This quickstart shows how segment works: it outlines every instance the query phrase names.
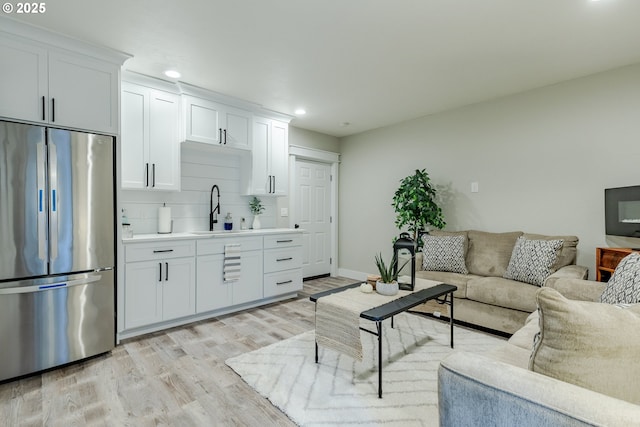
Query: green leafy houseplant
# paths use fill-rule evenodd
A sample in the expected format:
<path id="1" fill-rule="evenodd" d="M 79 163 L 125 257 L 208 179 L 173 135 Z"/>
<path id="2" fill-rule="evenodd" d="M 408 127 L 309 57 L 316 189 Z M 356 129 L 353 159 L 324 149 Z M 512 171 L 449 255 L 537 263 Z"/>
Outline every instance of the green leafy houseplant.
<path id="1" fill-rule="evenodd" d="M 249 206 L 252 214 L 257 215 L 261 214 L 265 209 L 260 199 L 259 199 L 255 196 L 249 201 Z"/>
<path id="2" fill-rule="evenodd" d="M 414 174 L 401 179 L 399 188 L 395 192 L 392 205 L 397 215 L 395 222 L 396 226 L 400 229 L 406 226 L 409 231 L 413 234 L 413 240 L 417 242 L 418 232 L 425 230 L 428 225 L 440 229 L 444 228 L 446 224 L 443 218 L 442 211 L 435 201 L 436 191 L 432 185 L 427 172 L 424 170 L 416 170 Z"/>

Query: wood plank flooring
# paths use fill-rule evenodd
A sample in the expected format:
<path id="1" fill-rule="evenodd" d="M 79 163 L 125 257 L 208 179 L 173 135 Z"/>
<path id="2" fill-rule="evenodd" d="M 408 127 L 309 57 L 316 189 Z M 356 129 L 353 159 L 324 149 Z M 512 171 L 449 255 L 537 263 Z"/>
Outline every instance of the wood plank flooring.
<path id="1" fill-rule="evenodd" d="M 0 426 L 270 426 L 295 426 L 285 415 L 243 382 L 224 362 L 227 358 L 251 351 L 312 329 L 314 307 L 307 297 L 313 293 L 352 283 L 352 279 L 326 277 L 306 282 L 298 298 L 151 334 L 125 341 L 108 354 L 58 369 L 0 385 Z"/>

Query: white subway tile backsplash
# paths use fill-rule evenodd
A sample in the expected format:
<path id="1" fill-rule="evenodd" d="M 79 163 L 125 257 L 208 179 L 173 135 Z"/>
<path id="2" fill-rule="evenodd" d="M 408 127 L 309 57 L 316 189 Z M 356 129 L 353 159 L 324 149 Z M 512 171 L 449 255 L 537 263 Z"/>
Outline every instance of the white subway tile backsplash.
<path id="1" fill-rule="evenodd" d="M 251 226 L 253 218 L 248 205 L 251 196 L 240 195 L 241 157 L 249 153 L 226 153 L 219 150 L 206 150 L 182 143 L 181 148 L 181 192 L 175 192 L 134 190 L 125 190 L 121 192 L 122 205 L 126 212 L 135 234 L 156 233 L 158 226 L 158 208 L 164 205 L 171 207 L 174 232 L 209 230 L 209 208 L 211 187 L 216 183 L 220 189 L 220 201 L 221 209 L 215 229 L 223 229 L 224 218 L 229 211 L 233 217 L 234 229 L 240 229 L 241 217 L 245 218 L 247 228 Z M 266 209 L 260 217 L 262 228 L 276 227 L 276 197 L 260 197 Z M 214 194 L 214 208 L 217 202 L 216 195 Z"/>

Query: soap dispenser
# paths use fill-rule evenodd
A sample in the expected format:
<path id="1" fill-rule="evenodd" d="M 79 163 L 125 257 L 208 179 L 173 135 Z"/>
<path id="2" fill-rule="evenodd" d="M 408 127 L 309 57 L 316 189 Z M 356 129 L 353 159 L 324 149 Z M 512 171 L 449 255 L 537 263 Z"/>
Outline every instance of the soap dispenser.
<path id="1" fill-rule="evenodd" d="M 232 230 L 233 226 L 233 221 L 230 213 L 228 212 L 224 220 L 224 228 L 227 232 L 228 231 Z"/>

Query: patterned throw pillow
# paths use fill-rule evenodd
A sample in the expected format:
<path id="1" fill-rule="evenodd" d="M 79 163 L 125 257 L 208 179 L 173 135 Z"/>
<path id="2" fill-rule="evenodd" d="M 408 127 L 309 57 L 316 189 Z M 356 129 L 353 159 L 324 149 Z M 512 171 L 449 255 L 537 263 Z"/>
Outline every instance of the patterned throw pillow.
<path id="1" fill-rule="evenodd" d="M 516 242 L 506 271 L 503 277 L 509 279 L 515 280 L 539 286 L 543 286 L 544 282 L 549 275 L 553 273 L 553 267 L 555 263 L 559 252 L 564 242 L 563 240 L 530 240 L 523 237 L 519 237 Z"/>
<path id="2" fill-rule="evenodd" d="M 423 235 L 423 270 L 430 271 L 445 271 L 463 274 L 469 274 L 465 262 L 464 246 L 465 236 L 461 235 L 453 236 L 437 236 Z"/>
<path id="3" fill-rule="evenodd" d="M 612 304 L 632 304 L 640 302 L 640 253 L 634 252 L 622 259 L 616 268 L 600 298 L 600 302 Z"/>

